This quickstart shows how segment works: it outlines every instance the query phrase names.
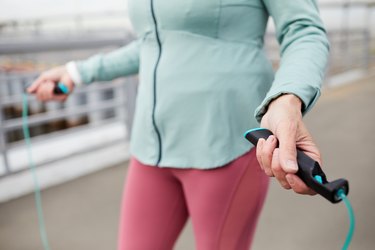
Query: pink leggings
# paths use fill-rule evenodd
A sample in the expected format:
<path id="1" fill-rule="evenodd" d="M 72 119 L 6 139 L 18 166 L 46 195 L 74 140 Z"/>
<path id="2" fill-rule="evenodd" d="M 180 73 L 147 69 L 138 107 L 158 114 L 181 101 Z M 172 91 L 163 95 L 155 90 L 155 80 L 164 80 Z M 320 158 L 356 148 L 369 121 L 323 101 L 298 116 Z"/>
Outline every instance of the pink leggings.
<path id="1" fill-rule="evenodd" d="M 269 180 L 260 168 L 256 159 L 255 150 L 251 151 L 222 167 L 209 170 L 162 168 L 144 165 L 134 158 L 131 159 L 123 198 L 119 236 L 119 250 L 168 250 L 172 248 L 189 215 L 192 221 L 197 250 L 246 250 L 250 247 L 259 215 L 264 202 L 268 187 Z"/>

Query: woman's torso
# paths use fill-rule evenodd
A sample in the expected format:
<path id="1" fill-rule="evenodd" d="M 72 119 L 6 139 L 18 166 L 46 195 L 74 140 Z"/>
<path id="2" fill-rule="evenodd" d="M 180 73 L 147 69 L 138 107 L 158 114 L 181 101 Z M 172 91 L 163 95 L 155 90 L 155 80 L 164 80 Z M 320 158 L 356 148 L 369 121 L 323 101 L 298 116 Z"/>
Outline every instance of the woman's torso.
<path id="1" fill-rule="evenodd" d="M 211 168 L 223 165 L 249 150 L 251 146 L 243 138 L 243 133 L 249 128 L 258 126 L 253 114 L 257 106 L 261 103 L 273 80 L 273 70 L 263 51 L 263 38 L 267 24 L 268 14 L 261 0 L 207 0 L 203 1 L 193 0 L 129 0 L 129 14 L 135 30 L 141 42 L 140 49 L 140 84 L 132 136 L 132 153 L 143 163 L 154 165 L 185 168 L 189 167 L 200 168 Z"/>

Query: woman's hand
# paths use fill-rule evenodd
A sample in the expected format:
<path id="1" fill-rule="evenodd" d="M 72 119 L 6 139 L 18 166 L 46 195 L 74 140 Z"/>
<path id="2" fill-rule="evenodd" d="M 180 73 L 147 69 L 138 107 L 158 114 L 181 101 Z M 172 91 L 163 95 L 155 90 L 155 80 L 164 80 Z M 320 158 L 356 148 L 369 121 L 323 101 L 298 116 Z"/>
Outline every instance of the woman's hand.
<path id="1" fill-rule="evenodd" d="M 297 96 L 290 94 L 285 94 L 272 101 L 269 106 L 267 111 L 263 117 L 261 122 L 261 126 L 272 131 L 275 136 L 271 136 L 266 140 L 260 139 L 257 145 L 257 158 L 261 167 L 269 177 L 274 176 L 285 189 L 293 189 L 296 193 L 312 195 L 316 193 L 312 190 L 295 174 L 298 169 L 296 158 L 297 152 L 296 147 L 321 164 L 321 159 L 319 151 L 302 120 L 301 108 L 302 102 Z M 276 148 L 277 140 L 279 141 L 279 148 Z"/>
<path id="2" fill-rule="evenodd" d="M 73 92 L 74 87 L 74 83 L 68 73 L 65 66 L 60 66 L 55 68 L 54 68 L 43 73 L 27 88 L 27 92 L 31 94 L 36 94 L 37 99 L 41 101 L 49 101 L 53 100 L 58 101 L 64 101 L 67 99 L 68 95 L 64 94 L 59 94 L 57 95 L 52 92 L 57 82 L 61 82 L 66 85 L 69 91 L 69 94 Z"/>

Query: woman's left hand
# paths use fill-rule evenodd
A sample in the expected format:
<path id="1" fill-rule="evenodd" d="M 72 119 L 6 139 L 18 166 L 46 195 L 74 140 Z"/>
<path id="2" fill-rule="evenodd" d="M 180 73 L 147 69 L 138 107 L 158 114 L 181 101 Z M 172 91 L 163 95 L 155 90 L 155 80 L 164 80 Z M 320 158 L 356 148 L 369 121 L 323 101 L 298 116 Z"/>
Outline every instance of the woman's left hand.
<path id="1" fill-rule="evenodd" d="M 316 193 L 306 185 L 296 174 L 298 167 L 296 157 L 297 153 L 296 148 L 301 150 L 321 164 L 321 159 L 319 151 L 317 147 L 314 143 L 311 136 L 302 120 L 301 106 L 302 102 L 298 97 L 292 94 L 284 94 L 274 100 L 270 103 L 267 111 L 261 121 L 261 127 L 266 128 L 272 131 L 275 136 L 270 136 L 267 140 L 259 139 L 257 146 L 257 158 L 261 167 L 268 176 L 276 178 L 284 189 L 293 189 L 296 193 L 312 195 Z M 279 141 L 279 148 L 276 148 L 277 140 Z"/>

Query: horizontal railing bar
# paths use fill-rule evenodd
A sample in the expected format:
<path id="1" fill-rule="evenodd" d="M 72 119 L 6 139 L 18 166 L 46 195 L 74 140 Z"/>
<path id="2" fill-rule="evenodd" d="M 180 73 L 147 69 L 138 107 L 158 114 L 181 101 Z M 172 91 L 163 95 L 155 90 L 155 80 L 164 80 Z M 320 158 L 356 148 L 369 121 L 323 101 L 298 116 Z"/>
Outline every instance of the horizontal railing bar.
<path id="1" fill-rule="evenodd" d="M 120 18 L 125 18 L 128 16 L 122 11 L 104 11 L 102 12 L 90 12 L 78 14 L 63 14 L 50 16 L 46 16 L 42 18 L 31 18 L 19 20 L 12 19 L 1 21 L 0 24 L 5 25 L 12 26 L 17 25 L 21 26 L 26 25 L 35 25 L 35 23 L 39 23 L 43 24 L 44 22 L 48 23 L 53 22 L 61 22 L 59 21 L 66 23 L 68 19 L 73 21 L 71 22 L 76 22 L 77 19 L 83 19 L 83 20 L 92 18 L 93 20 L 97 20 L 98 17 L 104 17 L 109 18 L 107 17 L 117 18 L 122 17 Z"/>
<path id="2" fill-rule="evenodd" d="M 77 126 L 72 127 L 47 133 L 34 136 L 31 138 L 33 143 L 35 142 L 36 143 L 49 140 L 52 140 L 56 138 L 78 132 L 87 130 L 89 128 L 104 126 L 115 122 L 121 122 L 120 118 L 112 118 L 106 119 L 94 124 L 88 123 Z M 7 143 L 6 148 L 7 150 L 19 147 L 24 145 L 26 143 L 22 140 L 17 140 L 19 141 L 9 142 Z"/>
<path id="3" fill-rule="evenodd" d="M 96 91 L 110 90 L 111 89 L 127 84 L 127 79 L 126 82 L 113 81 L 109 82 L 101 82 L 100 84 L 90 85 L 86 85 L 83 87 L 79 87 L 75 88 L 72 94 L 73 95 L 67 98 L 70 98 L 77 94 L 88 93 Z M 17 104 L 21 104 L 23 99 L 22 95 L 12 95 L 14 96 L 9 96 L 1 97 L 2 99 L 2 104 L 5 105 Z M 36 101 L 36 97 L 32 95 L 28 95 L 28 100 L 31 101 Z"/>
<path id="4" fill-rule="evenodd" d="M 76 38 L 71 37 L 63 41 L 60 39 L 41 39 L 37 42 L 14 42 L 16 41 L 6 43 L 4 42 L 0 43 L 0 55 L 18 54 L 25 53 L 32 53 L 52 51 L 64 51 L 68 50 L 81 49 L 96 48 L 106 46 L 123 46 L 131 40 L 130 36 L 121 35 L 117 37 L 102 37 L 98 38 L 92 37 L 82 38 L 74 37 Z"/>
<path id="5" fill-rule="evenodd" d="M 328 8 L 335 8 L 339 7 L 339 8 L 356 6 L 356 7 L 360 6 L 361 7 L 375 7 L 375 2 L 373 1 L 365 0 L 356 0 L 358 1 L 337 2 L 331 1 L 333 2 L 321 2 L 320 1 L 319 6 L 321 9 Z"/>
<path id="6" fill-rule="evenodd" d="M 1 74 L 0 77 L 0 81 L 3 81 L 16 79 L 24 79 L 33 78 L 37 77 L 38 73 L 36 72 L 26 72 L 28 73 L 22 72 L 16 73 L 18 74 Z"/>
<path id="7" fill-rule="evenodd" d="M 51 112 L 36 114 L 28 117 L 28 125 L 30 126 L 35 125 L 42 124 L 46 122 L 51 121 L 56 119 L 67 118 L 71 116 L 86 114 L 90 112 L 96 112 L 119 107 L 123 107 L 127 102 L 121 102 L 117 103 L 112 100 L 103 101 L 98 104 L 94 105 L 75 106 L 73 110 L 73 108 L 62 110 L 49 111 Z M 8 131 L 14 130 L 22 127 L 22 118 L 14 118 L 16 119 L 7 120 L 3 121 L 3 130 Z"/>
<path id="8" fill-rule="evenodd" d="M 120 138 L 115 140 L 98 145 L 96 145 L 90 148 L 82 150 L 77 151 L 79 152 L 72 153 L 72 154 L 68 156 L 71 157 L 79 155 L 83 153 L 87 153 L 90 152 L 107 147 L 112 146 L 115 144 L 119 144 L 124 142 L 124 138 Z M 48 166 L 48 164 L 49 164 L 60 161 L 61 160 L 66 159 L 66 156 L 63 157 L 55 158 L 36 165 L 37 168 Z M 0 180 L 5 177 L 23 172 L 28 171 L 28 170 L 27 166 L 26 168 L 17 170 L 11 170 L 10 172 L 0 175 Z"/>

